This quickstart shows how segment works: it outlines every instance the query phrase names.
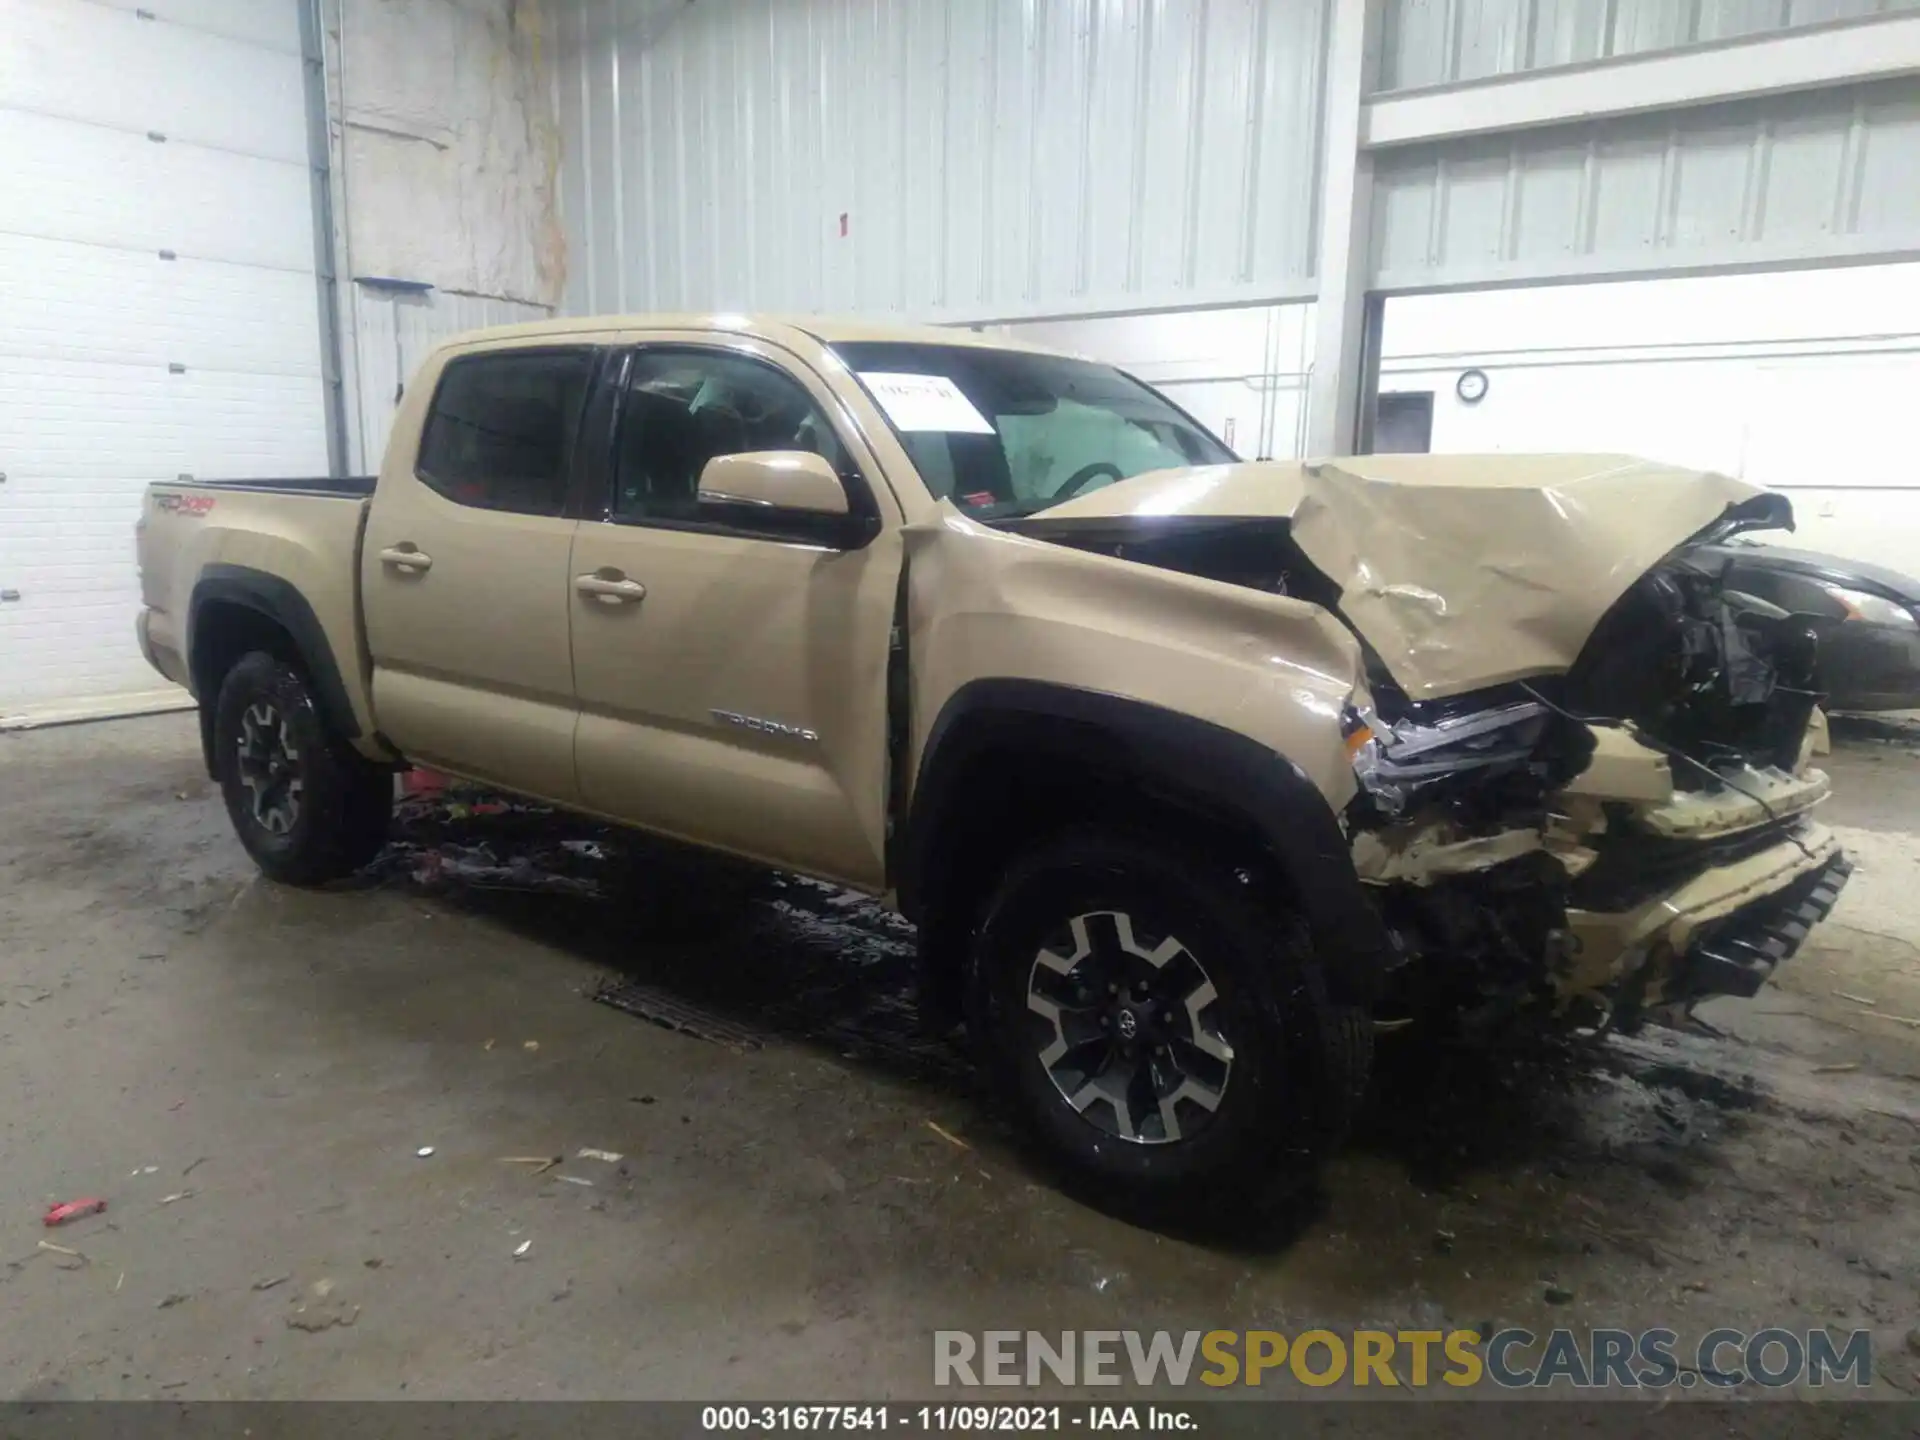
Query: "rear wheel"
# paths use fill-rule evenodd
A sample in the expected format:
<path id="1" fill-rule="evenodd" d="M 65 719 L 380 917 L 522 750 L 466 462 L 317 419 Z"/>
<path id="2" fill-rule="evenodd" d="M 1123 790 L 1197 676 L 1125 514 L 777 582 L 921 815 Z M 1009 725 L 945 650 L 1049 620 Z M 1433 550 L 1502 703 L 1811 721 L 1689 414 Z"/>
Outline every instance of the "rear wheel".
<path id="1" fill-rule="evenodd" d="M 214 763 L 231 821 L 244 847 L 268 877 L 290 884 L 317 885 L 349 875 L 372 859 L 384 843 L 392 809 L 392 775 L 368 763 L 325 726 L 302 672 L 266 652 L 253 652 L 240 659 L 225 677 L 214 705 Z"/>
<path id="2" fill-rule="evenodd" d="M 1321 1155 L 1340 1141 L 1365 1089 L 1373 1033 L 1363 1012 L 1331 1003 L 1298 919 L 1264 906 L 1229 866 L 1189 858 L 1143 838 L 1079 831 L 1044 843 L 1011 868 L 988 907 L 975 948 L 974 1016 L 988 1066 L 1031 1133 L 1065 1165 L 1091 1200 L 1117 1208 L 1211 1219 L 1243 1218 L 1303 1189 Z"/>

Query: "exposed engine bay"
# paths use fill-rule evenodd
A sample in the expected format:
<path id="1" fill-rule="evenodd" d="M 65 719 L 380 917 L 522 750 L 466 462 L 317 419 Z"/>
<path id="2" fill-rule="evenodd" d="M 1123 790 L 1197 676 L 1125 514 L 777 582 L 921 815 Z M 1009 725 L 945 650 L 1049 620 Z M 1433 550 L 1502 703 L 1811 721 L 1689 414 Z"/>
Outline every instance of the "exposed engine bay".
<path id="1" fill-rule="evenodd" d="M 1521 1015 L 1624 1028 L 1715 993 L 1752 994 L 1831 907 L 1850 868 L 1833 840 L 1807 814 L 1827 793 L 1826 776 L 1808 766 L 1818 705 L 1815 633 L 1806 620 L 1727 586 L 1728 559 L 1708 548 L 1741 531 L 1793 524 L 1785 498 L 1760 492 L 1731 502 L 1598 605 L 1568 665 L 1445 695 L 1448 660 L 1430 640 L 1440 623 L 1469 623 L 1434 582 L 1386 580 L 1363 555 L 1347 561 L 1344 584 L 1311 556 L 1300 534 L 1313 501 L 1312 485 L 1288 516 L 1167 515 L 1145 525 L 1133 514 L 1020 527 L 1061 543 L 1302 600 L 1336 612 L 1361 641 L 1369 679 L 1342 721 L 1358 789 L 1343 815 L 1358 876 L 1371 887 L 1394 944 L 1385 1014 L 1449 1014 L 1481 1029 Z M 1504 616 L 1523 641 L 1549 628 Z M 1354 599 L 1375 606 L 1374 624 L 1357 623 Z M 1374 640 L 1400 641 L 1389 659 Z M 1339 540 L 1356 552 L 1354 525 Z"/>

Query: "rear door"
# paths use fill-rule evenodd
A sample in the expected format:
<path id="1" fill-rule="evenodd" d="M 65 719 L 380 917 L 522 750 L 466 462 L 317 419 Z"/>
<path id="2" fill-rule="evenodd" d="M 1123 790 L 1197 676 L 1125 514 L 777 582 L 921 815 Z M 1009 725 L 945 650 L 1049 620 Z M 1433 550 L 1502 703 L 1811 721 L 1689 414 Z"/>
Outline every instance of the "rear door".
<path id="1" fill-rule="evenodd" d="M 675 837 L 868 887 L 884 884 L 887 739 L 886 671 L 901 552 L 895 503 L 823 381 L 792 358 L 762 343 L 737 341 L 642 345 L 625 360 L 611 480 L 573 539 L 573 655 L 580 714 L 576 752 L 583 803 L 597 810 Z M 806 537 L 804 523 L 762 507 L 704 505 L 695 498 L 701 470 L 715 455 L 803 449 L 827 456 L 848 486 L 850 509 L 874 522 L 864 543 L 840 549 Z"/>
<path id="2" fill-rule="evenodd" d="M 566 512 L 583 417 L 600 353 L 591 347 L 528 346 L 460 354 L 444 363 L 415 447 L 404 428 L 398 429 L 371 508 L 361 556 L 361 584 L 378 727 L 406 756 L 517 791 L 564 803 L 578 799 L 572 756 L 576 712 L 570 648 L 570 555 L 576 523 Z"/>

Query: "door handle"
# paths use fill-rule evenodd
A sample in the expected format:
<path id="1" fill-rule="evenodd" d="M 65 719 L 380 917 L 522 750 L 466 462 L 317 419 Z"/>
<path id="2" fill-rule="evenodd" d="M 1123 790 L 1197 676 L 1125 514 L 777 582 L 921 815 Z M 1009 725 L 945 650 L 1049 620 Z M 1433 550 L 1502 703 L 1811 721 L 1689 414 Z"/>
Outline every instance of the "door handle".
<path id="1" fill-rule="evenodd" d="M 430 570 L 432 563 L 432 558 L 407 542 L 378 551 L 378 558 L 386 566 L 418 573 Z"/>
<path id="2" fill-rule="evenodd" d="M 616 602 L 643 600 L 646 594 L 645 586 L 639 582 L 625 577 L 615 577 L 597 573 L 576 576 L 576 590 L 581 594 Z"/>

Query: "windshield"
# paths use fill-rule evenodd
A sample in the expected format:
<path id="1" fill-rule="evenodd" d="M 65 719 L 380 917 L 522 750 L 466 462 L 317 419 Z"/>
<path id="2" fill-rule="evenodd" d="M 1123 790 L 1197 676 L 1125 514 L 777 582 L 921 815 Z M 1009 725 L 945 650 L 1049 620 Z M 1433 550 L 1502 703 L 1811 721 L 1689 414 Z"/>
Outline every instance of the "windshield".
<path id="1" fill-rule="evenodd" d="M 1108 366 L 1038 354 L 973 347 L 886 342 L 842 344 L 834 348 L 888 418 L 930 490 L 976 518 L 987 520 L 1027 515 L 1124 478 L 1166 468 L 1231 462 L 1236 456 L 1155 391 Z"/>

